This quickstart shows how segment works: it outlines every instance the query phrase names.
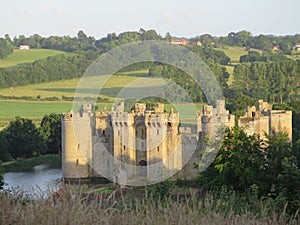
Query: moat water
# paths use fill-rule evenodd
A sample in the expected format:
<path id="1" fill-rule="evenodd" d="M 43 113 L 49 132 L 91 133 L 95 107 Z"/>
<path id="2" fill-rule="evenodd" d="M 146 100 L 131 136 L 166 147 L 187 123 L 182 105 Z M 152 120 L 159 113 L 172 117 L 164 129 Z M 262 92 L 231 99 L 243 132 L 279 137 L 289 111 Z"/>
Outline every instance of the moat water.
<path id="1" fill-rule="evenodd" d="M 23 192 L 26 194 L 35 196 L 36 195 L 41 196 L 45 196 L 52 193 L 60 187 L 61 181 L 62 173 L 61 169 L 55 169 L 49 168 L 45 165 L 39 165 L 34 167 L 34 171 L 30 172 L 9 172 L 4 174 L 4 185 L 3 190 L 10 190 L 14 192 Z"/>

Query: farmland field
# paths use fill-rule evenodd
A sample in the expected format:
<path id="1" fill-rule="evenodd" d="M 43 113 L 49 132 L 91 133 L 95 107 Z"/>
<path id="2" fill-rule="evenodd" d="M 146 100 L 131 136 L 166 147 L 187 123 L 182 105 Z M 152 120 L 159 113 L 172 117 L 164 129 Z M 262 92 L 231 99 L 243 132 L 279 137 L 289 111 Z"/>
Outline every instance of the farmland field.
<path id="1" fill-rule="evenodd" d="M 31 63 L 40 59 L 47 58 L 47 57 L 56 55 L 61 54 L 66 54 L 63 52 L 55 50 L 43 49 L 37 49 L 23 50 L 15 49 L 13 53 L 5 58 L 0 60 L 0 68 L 16 66 L 19 66 L 24 64 Z"/>
<path id="2" fill-rule="evenodd" d="M 230 65 L 231 66 L 225 66 L 227 71 L 229 74 L 230 75 L 228 81 L 228 85 L 231 85 L 233 83 L 234 79 L 234 72 L 233 74 L 234 70 L 234 66 Z"/>
<path id="3" fill-rule="evenodd" d="M 218 50 L 223 51 L 231 60 L 231 62 L 236 63 L 238 63 L 240 58 L 240 56 L 245 55 L 247 54 L 247 50 L 246 52 L 245 48 L 239 47 L 227 47 L 224 49 L 215 49 Z"/>
<path id="4" fill-rule="evenodd" d="M 0 101 L 0 130 L 9 123 L 9 121 L 13 120 L 16 116 L 20 116 L 20 117 L 32 119 L 37 125 L 43 116 L 47 114 L 54 113 L 61 113 L 71 111 L 73 103 L 71 101 L 67 102 L 57 101 L 50 102 L 42 101 Z M 106 103 L 101 104 L 97 104 L 99 108 L 103 108 L 106 106 L 108 107 L 112 104 Z"/>
<path id="5" fill-rule="evenodd" d="M 13 96 L 18 97 L 25 96 L 35 98 L 38 96 L 41 98 L 57 97 L 60 100 L 62 96 L 73 97 L 77 87 L 80 80 L 78 77 L 74 79 L 66 80 L 36 84 L 29 85 L 16 87 L 12 88 L 0 89 L 0 95 L 5 96 Z M 123 73 L 119 75 L 112 76 L 110 80 L 104 86 L 105 90 L 103 90 L 104 94 L 111 95 L 123 87 L 128 85 L 138 79 L 144 76 L 147 76 L 148 72 L 147 70 L 143 71 L 137 71 L 133 72 Z"/>
<path id="6" fill-rule="evenodd" d="M 0 89 L 0 95 L 12 97 L 30 97 L 31 101 L 17 100 L 0 100 L 0 128 L 6 125 L 17 116 L 33 119 L 37 125 L 40 121 L 40 120 L 45 114 L 66 112 L 72 109 L 73 101 L 64 101 L 61 96 L 70 97 L 74 97 L 75 91 L 84 93 L 85 89 L 76 89 L 80 80 L 81 79 L 76 79 L 66 80 L 46 83 L 36 84 L 4 89 Z M 112 76 L 105 84 L 101 91 L 100 97 L 101 97 L 113 100 L 117 96 L 119 92 L 125 91 L 123 96 L 131 95 L 135 96 L 142 92 L 146 96 L 151 96 L 151 95 L 157 86 L 159 90 L 164 81 L 160 79 L 147 77 L 148 71 L 146 70 L 140 71 L 128 72 Z M 195 116 L 195 107 L 191 104 L 177 104 L 175 107 L 168 104 L 165 107 L 166 111 L 170 111 L 172 106 L 175 112 L 179 111 L 181 115 L 189 120 Z M 96 105 L 100 108 L 104 108 L 104 106 L 111 108 L 112 103 L 101 103 Z M 59 100 L 51 101 L 46 101 L 45 98 L 52 98 L 54 97 Z M 202 105 L 196 104 L 197 109 Z"/>

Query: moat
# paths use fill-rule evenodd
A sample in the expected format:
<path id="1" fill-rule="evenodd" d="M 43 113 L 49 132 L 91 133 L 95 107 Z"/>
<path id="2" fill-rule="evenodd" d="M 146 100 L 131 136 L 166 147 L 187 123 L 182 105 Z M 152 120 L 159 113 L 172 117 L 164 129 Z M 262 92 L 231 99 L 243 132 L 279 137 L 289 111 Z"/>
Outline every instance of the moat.
<path id="1" fill-rule="evenodd" d="M 53 191 L 57 189 L 60 185 L 62 176 L 61 169 L 57 169 L 49 168 L 45 165 L 39 165 L 34 167 L 34 171 L 30 172 L 9 172 L 4 174 L 4 190 L 14 190 L 19 191 L 19 190 L 23 191 L 27 194 L 41 194 L 41 192 L 45 194 L 49 191 Z"/>

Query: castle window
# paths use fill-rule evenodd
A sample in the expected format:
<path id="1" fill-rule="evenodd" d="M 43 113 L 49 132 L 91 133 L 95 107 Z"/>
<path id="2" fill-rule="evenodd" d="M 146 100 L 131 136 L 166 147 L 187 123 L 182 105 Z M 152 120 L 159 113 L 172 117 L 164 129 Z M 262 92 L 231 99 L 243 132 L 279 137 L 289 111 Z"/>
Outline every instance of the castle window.
<path id="1" fill-rule="evenodd" d="M 124 144 L 123 148 L 124 152 L 126 150 L 126 146 Z"/>
<path id="2" fill-rule="evenodd" d="M 80 164 L 79 163 L 79 160 L 77 158 L 76 160 L 76 165 Z"/>
<path id="3" fill-rule="evenodd" d="M 252 112 L 252 117 L 255 117 L 255 112 Z"/>
<path id="4" fill-rule="evenodd" d="M 157 129 L 157 135 L 159 135 L 159 129 Z"/>
<path id="5" fill-rule="evenodd" d="M 77 148 L 78 146 L 78 151 L 80 147 L 80 144 L 78 144 Z"/>
<path id="6" fill-rule="evenodd" d="M 160 148 L 159 150 L 159 146 L 157 146 L 157 152 L 159 152 Z"/>
<path id="7" fill-rule="evenodd" d="M 102 131 L 103 136 L 105 136 L 105 130 Z"/>
<path id="8" fill-rule="evenodd" d="M 120 130 L 118 130 L 118 136 L 120 136 Z"/>

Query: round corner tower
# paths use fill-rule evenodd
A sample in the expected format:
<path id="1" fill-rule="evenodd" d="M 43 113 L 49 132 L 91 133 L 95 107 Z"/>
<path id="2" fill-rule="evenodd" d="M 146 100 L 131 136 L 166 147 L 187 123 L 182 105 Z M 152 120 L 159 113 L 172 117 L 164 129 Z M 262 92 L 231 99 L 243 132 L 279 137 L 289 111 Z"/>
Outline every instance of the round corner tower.
<path id="1" fill-rule="evenodd" d="M 63 179 L 74 179 L 85 178 L 89 177 L 90 172 L 89 164 L 92 152 L 92 141 L 91 139 L 92 135 L 91 122 L 90 115 L 81 115 L 78 113 L 71 113 L 62 114 L 62 175 Z M 79 141 L 76 137 L 82 137 Z"/>

